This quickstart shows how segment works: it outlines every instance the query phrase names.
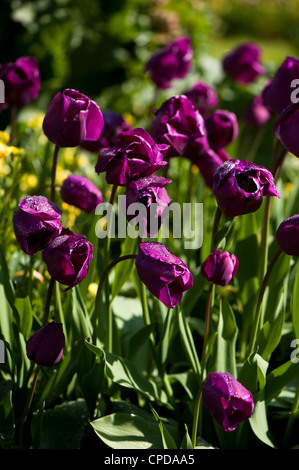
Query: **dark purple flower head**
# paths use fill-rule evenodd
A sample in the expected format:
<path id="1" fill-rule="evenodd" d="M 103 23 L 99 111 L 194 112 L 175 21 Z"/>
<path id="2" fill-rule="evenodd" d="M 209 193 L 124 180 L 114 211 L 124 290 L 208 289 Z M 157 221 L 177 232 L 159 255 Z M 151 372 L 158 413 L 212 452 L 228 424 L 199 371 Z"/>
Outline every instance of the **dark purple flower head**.
<path id="1" fill-rule="evenodd" d="M 191 288 L 193 284 L 193 278 L 191 273 L 186 265 L 182 260 L 171 253 L 163 244 L 156 242 L 145 242 L 140 244 L 140 248 L 135 262 L 138 275 L 141 280 L 153 295 L 159 299 L 167 308 L 175 308 L 181 301 L 183 292 Z"/>
<path id="2" fill-rule="evenodd" d="M 281 249 L 287 254 L 291 256 L 299 256 L 299 215 L 297 214 L 284 220 L 280 225 L 277 230 L 276 235 L 276 239 Z"/>
<path id="3" fill-rule="evenodd" d="M 257 79 L 260 76 L 265 74 L 265 70 L 260 61 L 261 49 L 253 42 L 249 42 L 240 45 L 225 56 L 223 60 L 223 68 L 225 73 L 235 81 L 242 85 L 251 83 Z"/>
<path id="4" fill-rule="evenodd" d="M 217 285 L 222 287 L 226 285 L 233 279 L 237 272 L 239 263 L 237 257 L 233 254 L 227 252 L 222 252 L 218 250 L 213 251 L 201 265 L 201 272 L 202 276 L 210 282 Z"/>
<path id="5" fill-rule="evenodd" d="M 44 262 L 46 263 L 48 271 L 52 278 L 62 284 L 69 286 L 66 290 L 68 290 L 81 282 L 87 275 L 90 262 L 92 258 L 93 247 L 91 243 L 87 241 L 85 235 L 78 235 L 67 229 L 63 229 L 62 233 L 49 244 L 47 245 L 42 254 Z"/>
<path id="6" fill-rule="evenodd" d="M 261 96 L 255 96 L 244 112 L 243 118 L 246 123 L 250 126 L 258 128 L 266 124 L 270 117 L 270 113 L 264 104 L 263 97 Z"/>
<path id="7" fill-rule="evenodd" d="M 43 196 L 28 196 L 19 202 L 19 209 L 13 214 L 13 225 L 15 234 L 21 248 L 26 254 L 31 255 L 43 249 L 50 241 L 61 233 L 62 227 L 60 220 L 62 212 L 55 204 Z"/>
<path id="8" fill-rule="evenodd" d="M 97 103 L 78 91 L 71 89 L 67 89 L 56 94 L 49 106 L 43 122 L 43 131 L 49 140 L 60 147 L 73 147 L 81 145 L 90 146 L 97 142 L 103 130 L 104 122 L 101 110 Z"/>
<path id="9" fill-rule="evenodd" d="M 270 171 L 263 167 L 247 161 L 242 161 L 235 159 L 231 159 L 220 166 L 215 173 L 213 191 L 220 209 L 228 217 L 232 217 L 257 211 L 262 204 L 263 196 L 275 196 L 280 198 L 279 194 L 275 185 L 273 176 Z"/>
<path id="10" fill-rule="evenodd" d="M 1 108 L 3 109 L 8 106 L 20 108 L 27 104 L 38 97 L 40 89 L 40 75 L 38 63 L 36 59 L 32 57 L 25 57 L 27 56 L 18 58 L 15 62 L 6 63 L 6 64 L 0 65 L 0 79 L 3 80 L 5 87 L 5 105 Z"/>
<path id="11" fill-rule="evenodd" d="M 156 144 L 150 135 L 143 128 L 136 128 L 120 133 L 117 138 L 115 146 L 103 151 L 99 156 L 95 169 L 96 173 L 106 172 L 106 181 L 110 184 L 116 184 L 122 186 L 126 185 L 130 181 L 145 176 L 150 176 L 157 172 L 162 167 L 168 163 L 163 160 L 170 146 L 162 144 Z"/>
<path id="12" fill-rule="evenodd" d="M 204 82 L 198 82 L 188 90 L 183 93 L 183 94 L 188 97 L 193 104 L 196 109 L 203 115 L 205 115 L 207 111 L 213 109 L 217 106 L 218 102 L 218 97 L 213 87 L 208 84 Z"/>
<path id="13" fill-rule="evenodd" d="M 192 147 L 203 141 L 205 135 L 204 120 L 198 110 L 196 110 L 191 101 L 184 95 L 175 95 L 165 101 L 159 109 L 154 112 L 156 116 L 151 125 L 150 132 L 156 142 L 170 145 L 167 158 L 180 155 L 187 156 L 192 153 Z"/>
<path id="14" fill-rule="evenodd" d="M 207 377 L 202 388 L 202 394 L 203 404 L 225 431 L 233 431 L 236 429 L 240 422 L 250 418 L 254 409 L 254 403 L 252 393 L 248 390 L 230 374 L 226 372 L 212 372 Z"/>
<path id="15" fill-rule="evenodd" d="M 287 56 L 277 70 L 273 78 L 268 81 L 263 92 L 263 97 L 265 105 L 272 114 L 280 115 L 291 103 L 291 96 L 293 89 L 291 86 L 293 80 L 299 78 L 299 59 L 289 56 Z"/>
<path id="16" fill-rule="evenodd" d="M 236 116 L 234 113 L 224 110 L 216 110 L 205 118 L 205 126 L 207 131 L 207 135 L 210 146 L 213 150 L 223 149 L 236 139 L 238 135 L 238 124 Z"/>
<path id="17" fill-rule="evenodd" d="M 276 136 L 282 143 L 286 150 L 294 155 L 299 158 L 299 143 L 298 136 L 299 110 L 299 103 L 295 103 L 289 105 L 281 114 L 276 121 L 274 125 L 274 132 Z"/>
<path id="18" fill-rule="evenodd" d="M 181 37 L 171 42 L 165 47 L 155 52 L 148 61 L 145 68 L 145 72 L 149 72 L 151 79 L 157 88 L 164 89 L 170 88 L 172 80 L 186 77 L 191 67 L 191 63 L 193 55 L 190 38 L 186 37 Z"/>
<path id="19" fill-rule="evenodd" d="M 93 212 L 97 206 L 99 204 L 103 202 L 103 196 L 100 190 L 87 178 L 83 176 L 79 175 L 69 175 L 63 182 L 61 189 L 61 196 L 63 201 L 69 204 L 79 208 L 89 213 Z"/>
<path id="20" fill-rule="evenodd" d="M 155 176 L 151 176 L 149 177 L 144 177 L 130 182 L 127 186 L 125 196 L 126 208 L 126 217 L 129 222 L 135 218 L 135 210 L 139 211 L 138 220 L 142 219 L 142 227 L 138 226 L 140 231 L 142 229 L 144 235 L 141 236 L 155 236 L 161 226 L 162 218 L 164 210 L 168 207 L 171 201 L 164 186 L 172 181 L 171 180 Z M 130 205 L 134 203 L 134 207 Z"/>
<path id="21" fill-rule="evenodd" d="M 41 366 L 52 366 L 58 363 L 62 356 L 65 344 L 65 338 L 61 323 L 51 322 L 31 335 L 26 344 L 26 352 L 29 359 Z"/>
<path id="22" fill-rule="evenodd" d="M 81 147 L 92 152 L 98 152 L 115 145 L 117 135 L 122 132 L 129 130 L 131 127 L 122 116 L 122 115 L 111 110 L 103 110 L 102 113 L 104 121 L 104 125 L 102 133 L 96 142 L 84 142 Z"/>
<path id="23" fill-rule="evenodd" d="M 216 151 L 208 147 L 200 151 L 196 158 L 196 153 L 193 154 L 193 160 L 192 158 L 193 163 L 197 166 L 205 182 L 209 188 L 213 189 L 214 180 L 214 176 L 219 166 L 220 166 L 226 161 L 230 159 L 230 157 L 223 148 Z"/>

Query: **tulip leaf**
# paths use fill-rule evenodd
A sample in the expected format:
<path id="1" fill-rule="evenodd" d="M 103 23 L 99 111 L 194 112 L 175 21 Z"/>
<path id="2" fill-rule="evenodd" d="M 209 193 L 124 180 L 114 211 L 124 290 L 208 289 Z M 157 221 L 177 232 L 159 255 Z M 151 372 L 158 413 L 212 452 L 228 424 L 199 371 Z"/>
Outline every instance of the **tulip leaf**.
<path id="1" fill-rule="evenodd" d="M 111 293 L 111 297 L 112 299 L 119 294 L 120 290 L 129 279 L 132 271 L 134 267 L 134 259 L 130 259 L 122 261 L 115 266 L 113 274 L 113 279 Z M 138 239 L 127 236 L 125 240 L 122 244 L 121 252 L 120 256 L 130 255 L 135 254 L 137 242 Z"/>
<path id="2" fill-rule="evenodd" d="M 188 429 L 185 423 L 185 434 L 180 446 L 180 449 L 186 449 L 188 450 L 193 449 L 193 446 L 191 438 L 189 434 Z"/>
<path id="3" fill-rule="evenodd" d="M 130 338 L 128 352 L 128 357 L 129 359 L 133 359 L 136 355 L 139 350 L 145 343 L 148 339 L 155 328 L 155 324 L 153 323 L 149 325 L 147 325 L 139 330 Z"/>
<path id="4" fill-rule="evenodd" d="M 290 360 L 270 372 L 267 377 L 267 381 L 265 389 L 265 398 L 267 405 L 273 399 L 277 397 L 279 394 L 286 386 L 289 383 L 299 375 L 299 361 L 294 361 Z"/>
<path id="5" fill-rule="evenodd" d="M 279 343 L 281 338 L 284 322 L 285 315 L 284 302 L 284 293 L 282 293 L 280 302 L 277 309 L 279 314 L 271 321 L 266 321 L 260 331 L 258 337 L 257 342 L 259 349 L 259 354 L 266 360 L 267 360 Z"/>
<path id="6" fill-rule="evenodd" d="M 295 338 L 299 338 L 299 264 L 298 264 L 296 269 L 296 273 L 294 283 L 292 295 L 291 305 L 292 309 L 292 321 L 294 329 L 295 334 Z"/>
<path id="7" fill-rule="evenodd" d="M 184 350 L 187 357 L 194 372 L 199 376 L 200 374 L 201 368 L 197 352 L 191 330 L 187 320 L 185 316 L 180 309 L 178 316 L 178 322 L 181 339 Z"/>
<path id="8" fill-rule="evenodd" d="M 158 424 L 161 435 L 163 445 L 163 449 L 177 449 L 177 446 L 173 438 L 167 428 L 163 424 L 158 414 L 155 409 L 151 406 L 151 410 Z"/>
<path id="9" fill-rule="evenodd" d="M 131 413 L 114 413 L 95 420 L 90 423 L 98 437 L 108 446 L 114 449 L 163 449 L 162 441 L 157 422 L 153 419 L 149 418 L 145 419 L 144 416 Z"/>
<path id="10" fill-rule="evenodd" d="M 266 406 L 264 398 L 264 389 L 255 396 L 254 394 L 254 400 L 255 404 L 254 409 L 252 415 L 249 419 L 250 426 L 257 437 L 263 442 L 267 445 L 271 447 L 275 447 L 273 443 L 273 437 L 270 432 L 268 427 Z"/>

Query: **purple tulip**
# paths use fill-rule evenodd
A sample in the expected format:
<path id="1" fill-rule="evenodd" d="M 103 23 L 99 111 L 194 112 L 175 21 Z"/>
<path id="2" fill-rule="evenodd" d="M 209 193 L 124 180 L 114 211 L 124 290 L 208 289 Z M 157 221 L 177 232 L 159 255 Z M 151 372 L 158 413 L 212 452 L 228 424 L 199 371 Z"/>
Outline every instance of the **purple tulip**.
<path id="1" fill-rule="evenodd" d="M 287 254 L 291 256 L 299 256 L 299 215 L 297 214 L 286 219 L 281 223 L 276 232 L 276 239 L 280 248 Z"/>
<path id="2" fill-rule="evenodd" d="M 13 214 L 13 226 L 16 237 L 22 249 L 26 254 L 31 255 L 43 249 L 50 242 L 62 232 L 62 226 L 60 220 L 62 212 L 55 204 L 43 196 L 28 196 L 19 202 L 19 209 Z"/>
<path id="3" fill-rule="evenodd" d="M 85 235 L 78 235 L 67 229 L 63 229 L 62 233 L 49 244 L 47 245 L 42 254 L 44 262 L 46 263 L 48 271 L 52 278 L 62 284 L 69 286 L 66 290 L 68 290 L 81 282 L 87 275 L 90 262 L 92 258 L 93 247 L 91 243 L 87 241 Z"/>
<path id="4" fill-rule="evenodd" d="M 81 147 L 92 152 L 98 152 L 115 145 L 117 135 L 122 132 L 129 130 L 131 127 L 125 120 L 122 115 L 115 112 L 111 110 L 104 110 L 102 113 L 104 121 L 104 125 L 102 133 L 98 140 L 94 142 L 84 142 Z"/>
<path id="5" fill-rule="evenodd" d="M 214 176 L 219 166 L 220 166 L 226 161 L 230 159 L 230 156 L 226 153 L 224 149 L 220 149 L 216 151 L 210 148 L 205 149 L 200 151 L 197 158 L 195 153 L 192 160 L 195 165 L 199 168 L 200 173 L 208 187 L 211 189 L 213 188 L 214 180 Z"/>
<path id="6" fill-rule="evenodd" d="M 207 135 L 210 146 L 213 150 L 223 149 L 236 139 L 238 135 L 238 124 L 236 116 L 234 113 L 224 110 L 216 110 L 205 118 L 205 126 L 207 131 Z"/>
<path id="7" fill-rule="evenodd" d="M 171 180 L 155 176 L 151 176 L 138 179 L 139 180 L 132 181 L 128 184 L 125 195 L 126 197 L 126 217 L 129 222 L 135 217 L 135 209 L 133 210 L 133 214 L 128 213 L 131 204 L 141 204 L 143 211 L 141 214 L 143 218 L 143 226 L 138 228 L 143 230 L 144 236 L 155 236 L 161 225 L 164 210 L 168 207 L 171 201 L 164 186 L 169 183 L 171 183 Z"/>
<path id="8" fill-rule="evenodd" d="M 83 176 L 77 175 L 69 175 L 63 182 L 61 189 L 61 196 L 63 201 L 69 204 L 79 208 L 89 213 L 93 212 L 97 206 L 99 204 L 103 202 L 103 196 L 100 190 L 87 178 Z"/>
<path id="9" fill-rule="evenodd" d="M 106 181 L 110 184 L 116 184 L 122 186 L 126 185 L 130 181 L 145 176 L 150 176 L 157 172 L 162 167 L 168 163 L 163 160 L 170 146 L 162 144 L 156 144 L 150 135 L 143 128 L 136 128 L 121 133 L 117 136 L 115 147 L 110 148 L 101 152 L 98 159 L 95 169 L 96 173 L 106 172 Z"/>
<path id="10" fill-rule="evenodd" d="M 193 155 L 192 147 L 198 145 L 202 146 L 206 141 L 205 134 L 204 121 L 199 111 L 195 109 L 191 101 L 185 95 L 175 95 L 165 101 L 159 109 L 154 112 L 156 116 L 151 125 L 150 132 L 156 142 L 162 144 L 166 144 L 170 146 L 167 154 L 167 158 L 180 155 L 183 156 Z"/>
<path id="11" fill-rule="evenodd" d="M 274 183 L 274 178 L 270 171 L 263 167 L 247 161 L 242 161 L 235 159 L 231 159 L 220 166 L 216 171 L 214 179 L 213 192 L 215 196 L 219 207 L 226 217 L 232 217 L 253 212 L 259 209 L 262 203 L 263 196 L 275 196 L 281 198 Z"/>
<path id="12" fill-rule="evenodd" d="M 183 93 L 183 94 L 188 97 L 196 109 L 204 116 L 209 110 L 213 109 L 217 106 L 218 102 L 218 97 L 213 87 L 208 84 L 204 82 L 198 82 L 188 90 Z"/>
<path id="13" fill-rule="evenodd" d="M 138 275 L 141 280 L 153 295 L 159 299 L 167 308 L 175 308 L 181 301 L 183 292 L 191 288 L 193 284 L 193 278 L 191 273 L 186 265 L 182 260 L 171 253 L 163 244 L 156 242 L 145 242 L 140 244 L 140 248 L 135 262 Z"/>
<path id="14" fill-rule="evenodd" d="M 233 279 L 237 272 L 239 263 L 237 257 L 233 254 L 227 252 L 222 252 L 218 250 L 214 250 L 201 265 L 201 275 L 207 280 L 212 283 L 222 287 L 226 285 Z"/>
<path id="15" fill-rule="evenodd" d="M 145 68 L 145 72 L 149 72 L 151 79 L 157 88 L 164 89 L 170 88 L 171 84 L 170 82 L 175 79 L 184 78 L 190 70 L 193 53 L 191 45 L 190 38 L 186 37 L 182 37 L 177 39 L 176 39 L 163 48 L 155 52 L 148 61 Z"/>
<path id="16" fill-rule="evenodd" d="M 243 118 L 247 125 L 257 128 L 264 126 L 270 117 L 270 113 L 267 108 L 264 104 L 263 97 L 261 96 L 255 96 L 251 102 L 244 112 Z"/>
<path id="17" fill-rule="evenodd" d="M 226 432 L 235 430 L 240 422 L 250 418 L 254 409 L 254 403 L 252 393 L 248 390 L 230 374 L 226 372 L 212 372 L 207 377 L 202 388 L 202 396 L 203 404 L 207 410 L 211 413 L 214 418 L 222 427 Z"/>
<path id="18" fill-rule="evenodd" d="M 291 96 L 293 89 L 291 86 L 293 80 L 299 78 L 299 60 L 293 57 L 287 56 L 275 73 L 274 77 L 268 81 L 264 89 L 263 94 L 264 104 L 272 114 L 280 115 L 291 103 Z"/>
<path id="19" fill-rule="evenodd" d="M 52 366 L 58 363 L 62 356 L 65 344 L 65 338 L 61 323 L 50 322 L 45 326 L 36 331 L 28 340 L 26 344 L 26 349 L 27 357 L 40 366 Z"/>
<path id="20" fill-rule="evenodd" d="M 261 49 L 253 42 L 250 42 L 242 44 L 227 54 L 223 59 L 223 69 L 226 74 L 238 83 L 242 85 L 252 83 L 260 76 L 265 74 L 265 70 L 260 61 Z"/>
<path id="21" fill-rule="evenodd" d="M 295 103 L 289 105 L 281 114 L 274 124 L 274 132 L 276 136 L 282 143 L 286 150 L 294 155 L 299 158 L 299 144 L 297 132 L 298 132 L 299 114 L 299 103 Z"/>
<path id="22" fill-rule="evenodd" d="M 81 145 L 93 145 L 100 137 L 104 126 L 104 122 L 101 110 L 97 103 L 78 91 L 71 89 L 67 89 L 56 94 L 48 109 L 43 122 L 43 131 L 50 141 L 60 147 L 73 147 Z"/>
<path id="23" fill-rule="evenodd" d="M 27 104 L 38 97 L 40 89 L 40 75 L 38 63 L 36 59 L 32 57 L 28 57 L 24 56 L 17 59 L 14 63 L 12 62 L 0 65 L 0 79 L 3 80 L 5 87 L 5 103 L 2 108 L 3 109 L 8 106 L 20 108 Z"/>

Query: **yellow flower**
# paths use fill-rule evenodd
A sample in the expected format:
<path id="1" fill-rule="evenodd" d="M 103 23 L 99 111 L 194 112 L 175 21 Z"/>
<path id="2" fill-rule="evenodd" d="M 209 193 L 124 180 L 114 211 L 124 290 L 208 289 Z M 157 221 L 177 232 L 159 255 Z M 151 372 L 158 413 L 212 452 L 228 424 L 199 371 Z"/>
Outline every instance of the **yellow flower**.
<path id="1" fill-rule="evenodd" d="M 7 145 L 0 142 L 0 159 L 4 159 L 8 156 L 10 155 L 17 156 L 22 155 L 23 151 L 24 150 L 13 146 L 7 146 Z"/>
<path id="2" fill-rule="evenodd" d="M 0 160 L 0 175 L 3 176 L 7 176 L 11 171 L 11 170 L 10 166 L 6 164 L 3 160 Z"/>
<path id="3" fill-rule="evenodd" d="M 10 136 L 7 132 L 3 131 L 0 131 L 0 142 L 4 144 L 8 144 L 9 140 L 10 140 Z"/>
<path id="4" fill-rule="evenodd" d="M 98 284 L 93 282 L 94 283 L 90 283 L 88 287 L 88 292 L 94 297 L 96 296 L 97 292 Z"/>
<path id="5" fill-rule="evenodd" d="M 38 179 L 36 175 L 32 174 L 25 174 L 21 177 L 20 186 L 21 191 L 25 191 L 24 192 L 28 190 L 36 187 L 38 183 Z"/>
<path id="6" fill-rule="evenodd" d="M 31 128 L 35 130 L 38 129 L 42 129 L 42 125 L 44 118 L 44 114 L 42 113 L 36 113 L 34 116 L 30 117 L 27 121 L 27 125 Z"/>
<path id="7" fill-rule="evenodd" d="M 63 166 L 59 165 L 57 167 L 56 180 L 57 184 L 62 184 L 63 182 L 71 172 L 70 171 L 63 168 L 61 167 Z"/>
<path id="8" fill-rule="evenodd" d="M 65 150 L 64 148 L 63 157 L 64 159 L 67 164 L 72 165 L 74 163 L 75 157 L 74 150 L 70 148 L 66 148 Z"/>

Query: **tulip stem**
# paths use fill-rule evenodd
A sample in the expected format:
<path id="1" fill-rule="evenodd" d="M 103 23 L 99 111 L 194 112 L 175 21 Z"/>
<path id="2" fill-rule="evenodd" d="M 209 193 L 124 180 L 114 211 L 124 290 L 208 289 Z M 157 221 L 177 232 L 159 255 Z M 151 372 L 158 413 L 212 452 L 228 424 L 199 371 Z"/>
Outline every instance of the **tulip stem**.
<path id="1" fill-rule="evenodd" d="M 42 323 L 44 327 L 46 325 L 49 315 L 50 311 L 51 299 L 55 284 L 55 280 L 51 277 L 49 284 L 46 301 L 45 306 L 44 314 Z"/>
<path id="2" fill-rule="evenodd" d="M 99 308 L 101 296 L 102 291 L 104 283 L 109 273 L 114 266 L 120 262 L 126 260 L 131 259 L 135 259 L 137 255 L 124 255 L 114 260 L 107 266 L 102 275 L 99 282 L 95 301 L 95 307 L 93 317 L 93 343 L 96 344 L 97 333 L 98 315 Z"/>
<path id="3" fill-rule="evenodd" d="M 55 202 L 55 192 L 56 180 L 56 176 L 58 160 L 58 156 L 60 148 L 56 143 L 54 151 L 52 166 L 51 181 L 51 189 L 50 198 L 52 202 Z"/>
<path id="4" fill-rule="evenodd" d="M 254 327 L 252 333 L 249 350 L 250 354 L 252 354 L 254 350 L 257 337 L 258 331 L 261 326 L 261 320 L 262 304 L 263 298 L 267 284 L 269 278 L 276 262 L 282 253 L 282 249 L 279 249 L 274 256 L 268 268 L 263 280 L 260 291 L 256 307 L 254 323 Z"/>
<path id="5" fill-rule="evenodd" d="M 209 334 L 210 315 L 212 299 L 215 286 L 212 282 L 209 287 L 207 299 L 206 303 L 205 320 L 205 327 L 203 344 L 201 362 L 201 374 L 199 387 L 195 402 L 192 433 L 192 448 L 194 449 L 196 445 L 197 432 L 199 420 L 200 411 L 200 407 L 202 387 L 205 377 L 206 357 L 207 345 Z"/>
<path id="6" fill-rule="evenodd" d="M 211 252 L 213 252 L 216 248 L 217 250 L 217 244 L 215 238 L 218 228 L 222 213 L 218 205 L 217 207 L 214 218 L 212 233 L 211 244 Z"/>
<path id="7" fill-rule="evenodd" d="M 20 424 L 20 439 L 21 443 L 23 439 L 23 430 L 32 401 L 36 387 L 39 373 L 40 371 L 40 367 L 41 366 L 37 365 L 36 368 L 31 386 L 29 395 L 24 409 Z"/>

